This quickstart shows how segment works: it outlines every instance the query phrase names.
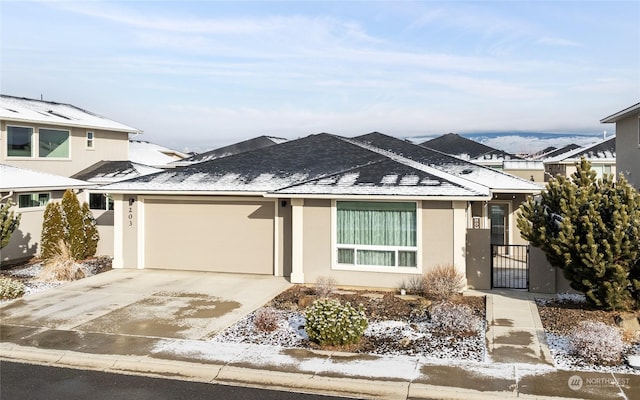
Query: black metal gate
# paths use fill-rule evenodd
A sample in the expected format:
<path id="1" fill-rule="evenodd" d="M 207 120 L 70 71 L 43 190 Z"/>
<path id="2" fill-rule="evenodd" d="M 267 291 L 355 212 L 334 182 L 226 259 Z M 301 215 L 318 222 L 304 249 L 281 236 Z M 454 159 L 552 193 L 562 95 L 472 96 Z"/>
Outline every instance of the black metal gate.
<path id="1" fill-rule="evenodd" d="M 528 261 L 529 245 L 499 245 L 491 244 L 492 256 L 492 262 L 491 266 L 492 274 L 492 288 L 528 289 L 529 283 L 529 265 Z"/>

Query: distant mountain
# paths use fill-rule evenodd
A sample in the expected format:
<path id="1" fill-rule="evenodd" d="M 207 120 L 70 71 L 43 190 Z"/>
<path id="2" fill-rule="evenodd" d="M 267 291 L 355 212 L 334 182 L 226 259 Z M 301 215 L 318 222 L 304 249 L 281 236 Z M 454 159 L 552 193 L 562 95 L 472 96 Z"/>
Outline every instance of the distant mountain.
<path id="1" fill-rule="evenodd" d="M 570 144 L 576 144 L 580 146 L 585 146 L 603 139 L 603 133 L 564 133 L 530 132 L 511 131 L 509 132 L 490 132 L 468 133 L 460 133 L 459 135 L 497 149 L 505 151 L 514 154 L 529 154 L 538 152 L 549 147 L 553 147 L 560 148 Z M 438 134 L 403 138 L 415 143 L 420 143 L 443 135 Z M 607 137 L 614 136 L 610 132 Z"/>

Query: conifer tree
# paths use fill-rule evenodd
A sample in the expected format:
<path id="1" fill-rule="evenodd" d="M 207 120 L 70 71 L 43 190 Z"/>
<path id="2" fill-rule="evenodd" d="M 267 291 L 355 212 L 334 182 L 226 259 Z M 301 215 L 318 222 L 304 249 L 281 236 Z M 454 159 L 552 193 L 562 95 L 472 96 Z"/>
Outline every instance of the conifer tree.
<path id="1" fill-rule="evenodd" d="M 72 257 L 76 260 L 80 260 L 83 259 L 86 252 L 86 244 L 85 231 L 83 225 L 83 215 L 80 204 L 76 196 L 72 190 L 67 190 L 64 194 L 61 203 L 62 207 L 62 211 L 65 217 L 66 223 L 66 234 L 65 241 L 69 246 Z"/>
<path id="2" fill-rule="evenodd" d="M 598 179 L 589 162 L 583 158 L 577 166 L 577 170 L 570 179 L 560 176 L 549 181 L 539 201 L 531 198 L 521 205 L 517 223 L 523 238 L 544 251 L 550 264 L 563 269 L 563 273 L 575 290 L 585 293 L 587 300 L 591 305 L 605 309 L 625 309 L 640 306 L 640 194 L 621 176 L 616 182 L 611 174 Z"/>
<path id="3" fill-rule="evenodd" d="M 49 202 L 45 208 L 43 222 L 41 237 L 40 254 L 40 258 L 46 260 L 54 256 L 58 250 L 60 240 L 65 240 L 66 236 L 65 228 L 66 224 L 60 203 L 56 202 Z"/>
<path id="4" fill-rule="evenodd" d="M 91 211 L 87 202 L 84 202 L 82 206 L 83 221 L 83 225 L 85 241 L 85 253 L 83 258 L 94 256 L 96 252 L 99 239 L 99 234 L 96 225 L 97 223 Z"/>
<path id="5" fill-rule="evenodd" d="M 18 228 L 21 216 L 20 214 L 16 214 L 9 209 L 13 206 L 13 201 L 9 200 L 8 201 L 0 205 L 0 249 L 5 247 L 9 242 L 11 236 L 14 231 Z"/>

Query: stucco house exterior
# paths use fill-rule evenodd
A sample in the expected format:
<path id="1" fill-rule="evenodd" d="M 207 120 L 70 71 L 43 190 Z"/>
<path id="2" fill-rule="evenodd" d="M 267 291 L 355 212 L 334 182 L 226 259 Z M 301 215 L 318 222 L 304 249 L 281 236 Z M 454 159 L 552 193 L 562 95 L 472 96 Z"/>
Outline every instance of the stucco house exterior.
<path id="1" fill-rule="evenodd" d="M 552 157 L 544 159 L 545 174 L 547 178 L 554 177 L 558 175 L 569 177 L 577 170 L 577 166 L 582 158 L 586 158 L 591 164 L 592 168 L 600 179 L 604 174 L 616 174 L 616 137 L 612 136 L 596 142 L 591 145 L 583 147 Z"/>
<path id="2" fill-rule="evenodd" d="M 601 123 L 616 123 L 617 172 L 624 175 L 627 180 L 635 187 L 640 189 L 640 102 L 627 108 L 602 119 Z"/>
<path id="3" fill-rule="evenodd" d="M 7 246 L 0 250 L 0 265 L 23 261 L 38 254 L 42 228 L 44 210 L 49 201 L 60 201 L 66 189 L 80 190 L 88 187 L 92 184 L 79 180 L 2 164 L 0 164 L 0 202 L 11 200 L 15 205 L 12 210 L 20 214 L 21 218 L 18 229 L 14 231 Z"/>
<path id="4" fill-rule="evenodd" d="M 515 224 L 515 210 L 527 195 L 538 193 L 541 187 L 526 180 L 378 133 L 351 138 L 319 134 L 225 157 L 160 172 L 104 186 L 115 202 L 114 267 L 199 270 L 288 276 L 293 283 L 312 283 L 322 276 L 332 276 L 342 285 L 397 287 L 403 279 L 422 273 L 438 264 L 452 264 L 467 276 L 470 285 L 487 277 L 469 276 L 467 258 L 469 231 L 474 229 L 486 242 L 523 243 Z"/>
<path id="5" fill-rule="evenodd" d="M 16 204 L 14 210 L 23 215 L 18 236 L 29 237 L 28 244 L 20 244 L 22 250 L 16 250 L 14 238 L 9 247 L 2 249 L 2 262 L 11 262 L 36 255 L 40 236 L 44 208 L 49 201 L 60 200 L 66 188 L 74 188 L 81 202 L 88 201 L 98 221 L 98 228 L 101 238 L 98 247 L 98 255 L 113 255 L 113 225 L 108 224 L 109 212 L 112 220 L 113 211 L 109 211 L 105 197 L 97 193 L 90 196 L 85 189 L 92 186 L 74 175 L 106 160 L 129 160 L 129 133 L 143 133 L 134 128 L 69 104 L 4 95 L 0 95 L 0 162 L 3 166 L 2 186 L 3 196 L 10 194 Z M 19 200 L 30 193 L 34 196 L 33 206 L 26 207 Z M 44 181 L 37 179 L 37 171 L 49 177 Z M 27 179 L 22 182 L 18 177 Z M 38 183 L 35 187 L 31 181 Z M 31 250 L 25 251 L 26 246 Z"/>

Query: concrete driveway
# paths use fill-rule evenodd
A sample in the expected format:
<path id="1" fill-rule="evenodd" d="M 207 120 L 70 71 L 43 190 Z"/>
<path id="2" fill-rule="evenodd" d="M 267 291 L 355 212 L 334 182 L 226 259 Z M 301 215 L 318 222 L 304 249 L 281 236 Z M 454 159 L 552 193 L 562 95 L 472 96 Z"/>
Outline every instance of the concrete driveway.
<path id="1" fill-rule="evenodd" d="M 46 332 L 50 342 L 52 332 L 64 332 L 68 341 L 70 331 L 77 338 L 92 335 L 111 335 L 154 338 L 206 339 L 233 324 L 271 299 L 291 285 L 282 277 L 181 271 L 116 269 L 20 299 L 0 307 L 0 319 L 2 326 L 2 341 L 20 342 L 29 337 L 33 338 Z"/>

